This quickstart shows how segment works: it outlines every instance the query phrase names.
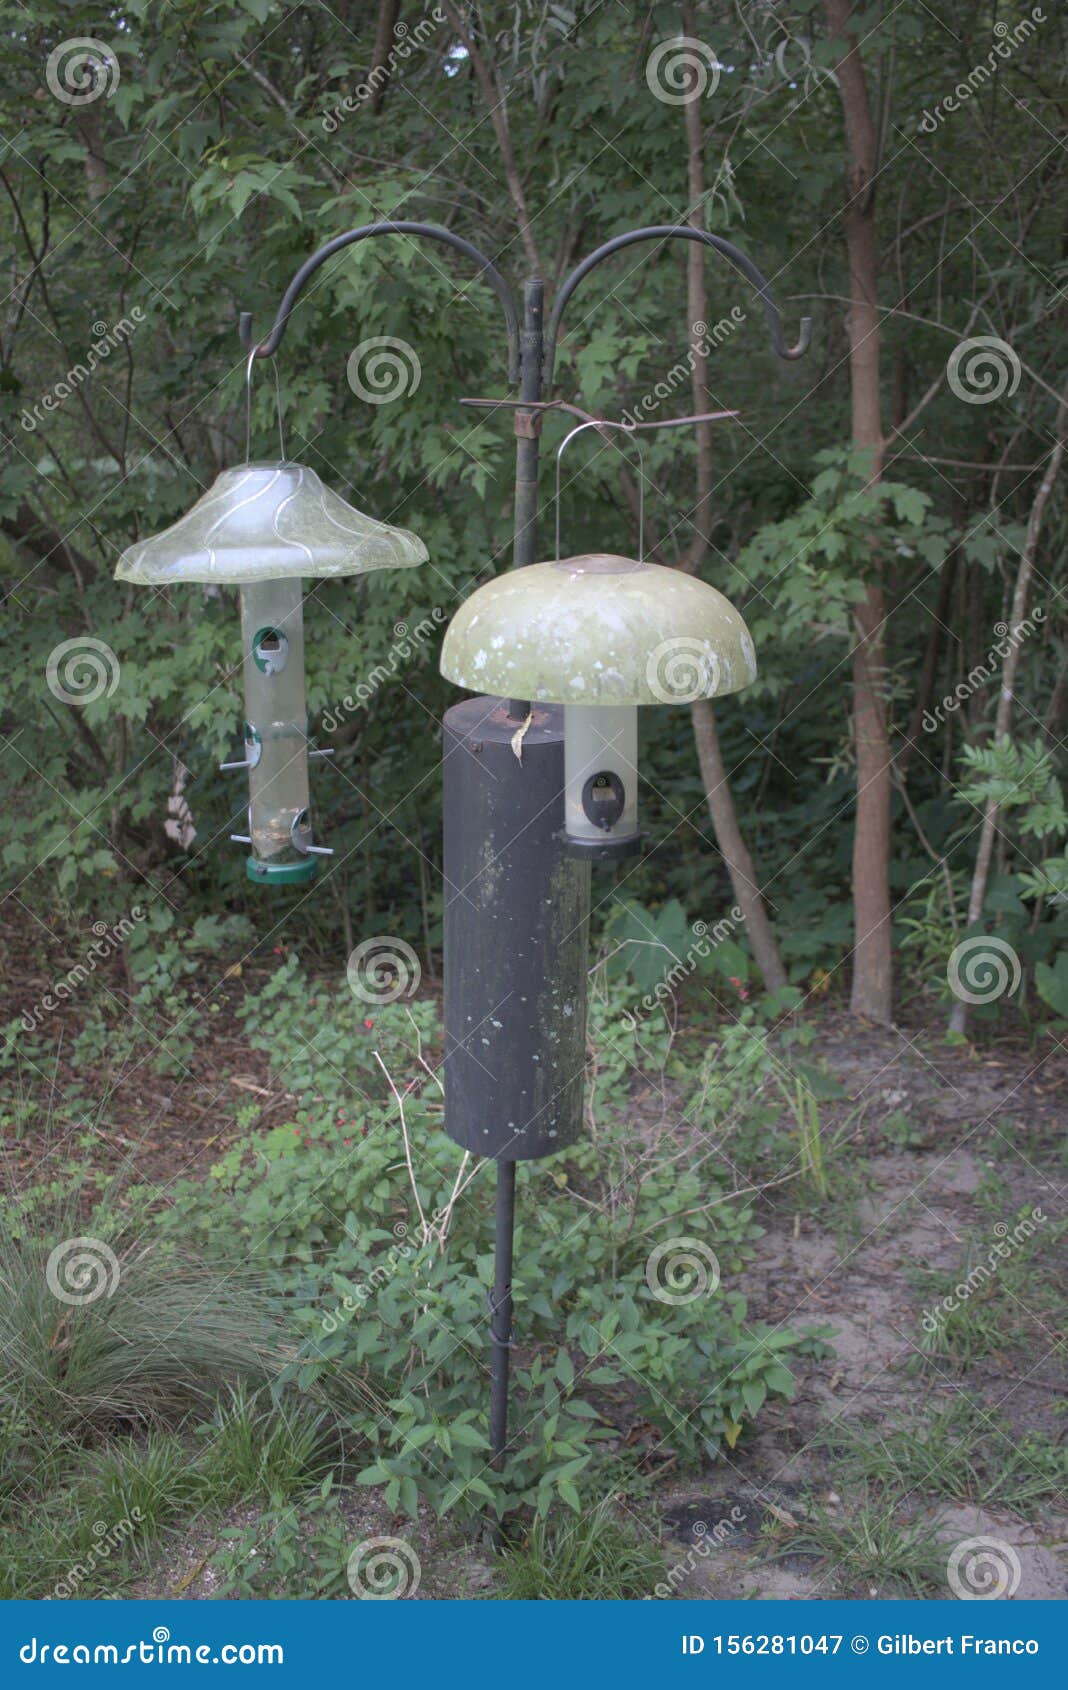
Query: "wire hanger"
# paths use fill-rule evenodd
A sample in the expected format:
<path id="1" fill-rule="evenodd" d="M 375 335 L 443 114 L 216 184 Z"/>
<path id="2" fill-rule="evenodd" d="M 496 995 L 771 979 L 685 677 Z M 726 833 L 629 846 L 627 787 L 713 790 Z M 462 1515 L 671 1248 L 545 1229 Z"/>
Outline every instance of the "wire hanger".
<path id="1" fill-rule="evenodd" d="M 638 453 L 639 471 L 639 561 L 644 563 L 644 510 L 645 506 L 644 489 L 644 454 L 639 441 L 635 439 L 633 425 L 622 422 L 592 419 L 578 424 L 565 435 L 556 452 L 555 483 L 555 561 L 560 562 L 560 534 L 561 522 L 560 485 L 562 456 L 569 442 L 583 432 L 591 428 L 600 430 L 617 429 L 629 435 Z"/>
<path id="2" fill-rule="evenodd" d="M 245 460 L 246 464 L 250 461 L 251 431 L 252 371 L 257 354 L 257 349 L 253 348 L 249 355 L 246 368 L 245 396 L 246 400 L 246 431 Z M 276 401 L 280 454 L 281 462 L 286 461 L 283 425 L 279 370 L 276 360 L 273 365 L 276 394 Z"/>

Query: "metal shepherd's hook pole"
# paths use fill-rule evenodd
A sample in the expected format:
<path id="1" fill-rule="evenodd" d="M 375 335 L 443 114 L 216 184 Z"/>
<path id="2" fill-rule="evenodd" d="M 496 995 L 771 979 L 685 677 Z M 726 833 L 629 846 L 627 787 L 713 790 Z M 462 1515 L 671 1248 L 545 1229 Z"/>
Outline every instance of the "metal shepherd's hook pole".
<path id="1" fill-rule="evenodd" d="M 590 895 L 589 864 L 563 857 L 553 813 L 565 783 L 562 712 L 551 704 L 532 713 L 528 700 L 477 697 L 454 704 L 443 719 L 445 944 L 446 1131 L 466 1151 L 496 1159 L 494 1281 L 490 1295 L 491 1375 L 490 1436 L 492 1469 L 502 1471 L 508 1446 L 508 1398 L 513 1305 L 512 1280 L 517 1161 L 553 1154 L 575 1141 L 581 1128 L 586 964 Z M 515 409 L 516 460 L 513 568 L 538 562 L 538 467 L 541 424 L 564 310 L 577 286 L 598 264 L 637 243 L 698 242 L 716 251 L 751 283 L 763 307 L 775 351 L 791 362 L 808 347 L 811 324 L 803 318 L 797 343 L 788 345 L 769 285 L 757 267 L 730 242 L 687 225 L 654 225 L 624 232 L 591 252 L 559 286 L 548 325 L 544 321 L 544 283 L 536 277 L 524 283 L 522 320 L 509 284 L 482 252 L 450 230 L 422 222 L 382 221 L 349 230 L 320 248 L 295 272 L 266 339 L 254 340 L 250 313 L 240 313 L 239 330 L 250 374 L 255 360 L 274 357 L 300 296 L 327 259 L 360 242 L 385 236 L 438 243 L 470 259 L 503 308 L 508 344 L 508 379 L 518 383 L 518 399 L 489 403 Z M 530 1018 L 496 1017 L 493 1009 L 518 990 L 520 1002 L 533 1001 L 549 978 L 569 983 L 573 1004 L 569 1035 L 560 1034 L 550 1051 Z M 589 418 L 572 404 L 557 400 L 556 406 L 603 430 L 621 425 Z M 680 426 L 703 418 L 678 418 L 624 426 L 626 433 L 648 426 Z M 471 1049 L 471 1026 L 483 1029 L 477 1061 Z M 526 726 L 521 760 L 515 758 L 515 731 Z M 492 852 L 493 875 L 483 873 L 484 850 Z"/>
<path id="2" fill-rule="evenodd" d="M 516 1161 L 498 1158 L 495 1210 L 494 1282 L 491 1297 L 491 1339 L 490 1430 L 491 1465 L 496 1472 L 502 1469 L 507 1446 L 508 1401 L 513 1302 L 512 1283 L 516 1182 Z M 513 568 L 537 562 L 538 530 L 538 470 L 541 418 L 538 410 L 517 409 L 515 424 L 516 444 Z M 544 282 L 532 277 L 523 285 L 523 313 L 520 337 L 519 399 L 537 405 L 542 395 L 544 348 L 543 336 Z M 530 708 L 526 700 L 509 700 L 509 714 L 522 724 Z"/>
<path id="3" fill-rule="evenodd" d="M 512 1280 L 516 1175 L 516 1161 L 498 1160 L 495 1211 L 494 1284 L 492 1294 L 490 1423 L 491 1465 L 496 1472 L 502 1467 L 507 1444 L 507 1430 L 510 1352 L 512 1341 Z"/>

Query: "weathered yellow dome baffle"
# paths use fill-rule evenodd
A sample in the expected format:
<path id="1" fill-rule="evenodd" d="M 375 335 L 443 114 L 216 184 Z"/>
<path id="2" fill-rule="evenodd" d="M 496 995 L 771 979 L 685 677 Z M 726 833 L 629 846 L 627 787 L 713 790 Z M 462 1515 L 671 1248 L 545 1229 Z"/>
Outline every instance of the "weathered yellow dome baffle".
<path id="1" fill-rule="evenodd" d="M 249 832 L 231 837 L 252 847 L 247 863 L 248 878 L 259 884 L 274 886 L 307 882 L 315 876 L 318 858 L 333 852 L 314 843 L 309 812 L 308 758 L 330 753 L 309 748 L 306 714 L 302 578 L 322 579 L 421 564 L 429 555 L 418 537 L 360 513 L 325 486 L 313 469 L 286 460 L 250 463 L 222 472 L 208 491 L 170 528 L 125 550 L 118 563 L 116 578 L 158 588 L 191 581 L 236 586 L 240 589 L 245 707 L 244 758 L 222 767 L 249 771 Z"/>

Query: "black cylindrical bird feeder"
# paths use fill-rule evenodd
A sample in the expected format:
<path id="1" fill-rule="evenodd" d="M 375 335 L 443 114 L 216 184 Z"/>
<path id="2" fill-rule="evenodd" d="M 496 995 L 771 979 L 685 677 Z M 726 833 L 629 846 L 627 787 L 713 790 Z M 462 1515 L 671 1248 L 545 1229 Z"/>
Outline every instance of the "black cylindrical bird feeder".
<path id="1" fill-rule="evenodd" d="M 587 934 L 590 886 L 590 864 L 560 854 L 562 710 L 535 705 L 525 730 L 500 697 L 475 697 L 451 708 L 444 718 L 444 914 L 446 1131 L 472 1153 L 513 1161 L 545 1157 L 575 1142 L 581 1127 L 585 1048 Z"/>
<path id="2" fill-rule="evenodd" d="M 449 625 L 442 650 L 442 674 L 467 689 L 485 685 L 491 693 L 451 708 L 444 723 L 446 1131 L 466 1149 L 512 1161 L 551 1155 L 578 1137 L 582 1114 L 590 864 L 627 854 L 638 846 L 638 707 L 719 696 L 749 685 L 757 673 L 752 641 L 739 613 L 712 586 L 674 569 L 610 554 L 595 554 L 518 568 L 481 587 L 465 601 Z M 530 700 L 528 717 L 517 722 L 503 695 L 517 693 Z"/>

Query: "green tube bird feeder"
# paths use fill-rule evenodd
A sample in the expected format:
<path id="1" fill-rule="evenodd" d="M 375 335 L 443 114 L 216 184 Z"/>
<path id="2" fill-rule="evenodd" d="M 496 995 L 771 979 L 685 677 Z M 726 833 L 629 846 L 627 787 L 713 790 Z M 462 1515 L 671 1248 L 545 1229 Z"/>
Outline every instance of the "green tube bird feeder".
<path id="1" fill-rule="evenodd" d="M 159 589 L 180 582 L 238 586 L 240 594 L 245 709 L 244 758 L 221 767 L 249 771 L 249 834 L 231 837 L 252 846 L 246 873 L 257 884 L 272 886 L 307 882 L 315 876 L 319 858 L 333 853 L 314 842 L 309 813 L 308 758 L 330 755 L 330 748 L 311 749 L 307 733 L 302 582 L 413 566 L 428 560 L 425 544 L 413 534 L 362 514 L 325 486 L 315 471 L 292 461 L 253 462 L 223 472 L 183 517 L 160 534 L 126 548 L 119 560 L 115 578 Z"/>

